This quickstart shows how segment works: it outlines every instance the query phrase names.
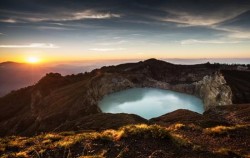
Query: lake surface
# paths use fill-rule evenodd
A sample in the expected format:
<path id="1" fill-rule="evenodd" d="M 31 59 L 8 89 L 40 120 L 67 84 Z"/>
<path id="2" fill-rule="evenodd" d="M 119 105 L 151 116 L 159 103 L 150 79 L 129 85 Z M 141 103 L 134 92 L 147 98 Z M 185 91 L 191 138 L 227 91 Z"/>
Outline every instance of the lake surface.
<path id="1" fill-rule="evenodd" d="M 178 109 L 186 109 L 200 113 L 203 113 L 204 111 L 202 100 L 197 97 L 190 95 L 169 90 L 165 90 L 152 88 L 134 88 L 130 89 L 117 92 L 113 93 L 106 96 L 99 102 L 99 106 L 103 113 L 125 113 L 136 114 L 144 118 L 148 119 L 160 116 L 167 113 L 174 111 Z"/>

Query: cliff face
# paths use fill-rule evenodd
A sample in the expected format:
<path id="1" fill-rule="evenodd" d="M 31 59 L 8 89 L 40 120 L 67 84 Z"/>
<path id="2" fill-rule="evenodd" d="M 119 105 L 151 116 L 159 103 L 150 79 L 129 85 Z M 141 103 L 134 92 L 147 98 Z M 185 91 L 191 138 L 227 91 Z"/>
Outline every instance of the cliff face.
<path id="1" fill-rule="evenodd" d="M 145 75 L 140 76 L 140 75 L 133 77 L 138 82 L 134 82 L 128 77 L 132 76 L 124 75 L 120 75 L 116 74 L 115 76 L 112 74 L 104 74 L 95 80 L 88 92 L 89 97 L 91 104 L 98 104 L 98 101 L 106 95 L 115 92 L 130 88 L 137 87 L 147 87 L 164 89 L 177 91 L 193 95 L 200 97 L 203 101 L 205 110 L 207 110 L 213 107 L 223 105 L 228 105 L 232 104 L 232 93 L 231 89 L 227 84 L 222 74 L 217 72 L 213 73 L 215 74 L 204 76 L 202 80 L 196 82 L 184 84 L 172 84 L 165 82 L 153 79 Z"/>
<path id="2" fill-rule="evenodd" d="M 206 76 L 200 81 L 196 83 L 194 83 L 195 87 L 195 92 L 203 101 L 205 110 L 207 110 L 213 107 L 223 105 L 231 105 L 232 103 L 232 93 L 231 88 L 227 85 L 225 80 L 222 74 L 218 73 L 213 74 L 215 75 L 210 76 Z"/>
<path id="3" fill-rule="evenodd" d="M 98 103 L 104 96 L 113 92 L 135 87 L 149 87 L 173 90 L 198 96 L 203 99 L 206 110 L 219 105 L 231 104 L 234 95 L 224 79 L 223 75 L 217 73 L 218 67 L 211 64 L 189 65 L 176 65 L 154 59 L 150 59 L 143 62 L 124 64 L 116 66 L 104 67 L 100 69 L 96 69 L 89 73 L 67 76 L 64 77 L 59 74 L 49 74 L 40 80 L 36 85 L 13 92 L 0 99 L 0 135 L 20 134 L 25 135 L 32 134 L 60 129 L 65 130 L 61 127 L 68 127 L 69 123 L 75 125 L 79 124 L 88 117 L 93 119 L 92 125 L 98 125 L 100 121 L 93 118 L 97 114 L 103 120 L 110 120 L 110 116 L 103 114 L 99 108 Z M 132 122 L 126 120 L 138 120 L 133 122 L 135 123 L 141 119 L 135 119 L 133 115 L 128 115 L 115 126 L 124 125 Z M 84 129 L 92 128 L 87 123 Z M 119 114 L 116 114 L 117 117 L 123 117 Z"/>

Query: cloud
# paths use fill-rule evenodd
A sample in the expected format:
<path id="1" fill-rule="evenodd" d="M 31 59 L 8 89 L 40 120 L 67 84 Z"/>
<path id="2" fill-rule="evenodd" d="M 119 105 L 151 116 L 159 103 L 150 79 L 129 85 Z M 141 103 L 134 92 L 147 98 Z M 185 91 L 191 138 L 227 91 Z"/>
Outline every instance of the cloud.
<path id="1" fill-rule="evenodd" d="M 48 23 L 54 25 L 64 26 L 66 24 L 60 23 Z"/>
<path id="2" fill-rule="evenodd" d="M 240 28 L 236 27 L 231 27 L 221 26 L 217 25 L 219 26 L 214 26 L 212 27 L 213 29 L 221 31 L 226 32 L 226 37 L 230 39 L 240 39 L 238 40 L 242 39 L 240 40 L 246 39 L 250 39 L 250 30 L 244 30 Z"/>
<path id="3" fill-rule="evenodd" d="M 193 39 L 189 39 L 187 40 L 182 40 L 180 43 L 183 45 L 198 44 L 226 44 L 230 43 L 228 44 L 232 43 L 230 44 L 236 43 L 240 43 L 240 41 L 233 41 L 219 40 L 201 40 Z"/>
<path id="4" fill-rule="evenodd" d="M 0 2 L 0 22 L 5 22 L 0 24 L 3 31 L 7 34 L 15 34 L 20 38 L 25 35 L 41 37 L 56 41 L 60 37 L 59 33 L 65 33 L 66 38 L 63 40 L 76 43 L 87 40 L 99 41 L 90 50 L 95 51 L 115 51 L 117 47 L 124 47 L 122 46 L 133 42 L 127 43 L 122 39 L 135 39 L 139 42 L 145 40 L 153 42 L 145 42 L 142 44 L 159 43 L 173 41 L 179 41 L 183 39 L 182 44 L 186 44 L 211 43 L 215 44 L 240 42 L 250 38 L 250 33 L 243 31 L 241 27 L 227 30 L 228 24 L 222 22 L 229 21 L 233 21 L 234 26 L 240 26 L 238 16 L 250 9 L 250 1 L 220 0 L 213 0 L 209 1 L 205 0 L 194 1 L 176 0 L 169 0 L 165 1 L 161 0 L 151 1 L 147 0 L 143 1 L 126 0 L 126 1 L 109 0 L 101 4 L 96 1 L 75 1 L 61 0 L 59 4 L 57 1 L 42 1 L 38 3 L 34 0 L 16 1 L 6 1 Z M 245 28 L 250 28 L 249 16 L 241 16 L 241 25 L 244 24 Z M 109 40 L 105 41 L 98 40 L 98 35 L 109 36 Z M 51 31 L 56 36 L 51 36 Z M 53 30 L 62 30 L 61 32 Z M 9 38 L 15 38 L 14 36 Z M 211 40 L 213 38 L 216 40 Z"/>
<path id="5" fill-rule="evenodd" d="M 14 19 L 0 19 L 0 22 L 7 23 L 16 23 L 18 22 Z"/>
<path id="6" fill-rule="evenodd" d="M 113 37 L 113 39 L 121 39 L 123 37 L 115 36 L 117 37 Z"/>
<path id="7" fill-rule="evenodd" d="M 240 39 L 238 40 L 250 39 L 250 31 L 243 30 L 235 28 L 231 29 L 225 28 L 219 28 L 222 30 L 227 31 L 227 37 L 233 39 Z"/>
<path id="8" fill-rule="evenodd" d="M 37 26 L 39 27 L 35 27 L 42 30 L 77 30 L 73 28 L 62 27 L 48 26 Z"/>
<path id="9" fill-rule="evenodd" d="M 229 12 L 231 13 L 225 14 L 225 13 L 223 14 L 219 12 L 216 13 L 218 14 L 213 13 L 201 14 L 195 14 L 191 12 L 172 11 L 167 11 L 171 14 L 164 18 L 162 18 L 158 19 L 165 22 L 169 22 L 178 23 L 177 27 L 194 26 L 211 26 L 234 18 L 238 16 L 247 11 L 246 9 L 238 9 L 240 10 Z"/>
<path id="10" fill-rule="evenodd" d="M 119 40 L 121 41 L 111 42 L 97 43 L 97 45 L 109 46 L 110 45 L 119 45 L 129 42 L 125 40 Z"/>
<path id="11" fill-rule="evenodd" d="M 86 11 L 74 13 L 72 17 L 68 19 L 72 20 L 71 19 L 75 20 L 88 19 L 106 19 L 113 18 L 115 18 L 113 17 L 118 18 L 122 16 L 118 14 L 106 13 L 101 13 L 95 12 L 91 10 L 88 10 Z"/>
<path id="12" fill-rule="evenodd" d="M 59 48 L 59 47 L 53 44 L 49 43 L 30 43 L 32 44 L 24 45 L 0 45 L 0 48 Z"/>
<path id="13" fill-rule="evenodd" d="M 34 17 L 28 18 L 22 18 L 25 20 L 32 21 L 32 22 L 49 21 L 73 21 L 77 20 L 92 19 L 109 19 L 115 17 L 117 18 L 121 16 L 117 14 L 105 13 L 95 13 L 91 11 L 83 11 L 85 12 L 80 12 L 67 15 L 63 16 L 53 17 L 45 17 L 39 18 Z"/>
<path id="14" fill-rule="evenodd" d="M 141 34 L 130 34 L 133 36 L 144 36 Z"/>
<path id="15" fill-rule="evenodd" d="M 63 25 L 62 23 L 58 23 L 58 22 L 69 21 L 74 21 L 88 19 L 105 19 L 116 18 L 120 18 L 121 16 L 120 14 L 116 14 L 108 12 L 99 12 L 92 10 L 88 9 L 90 10 L 86 10 L 78 12 L 73 11 L 69 12 L 63 12 L 59 14 L 49 14 L 43 13 L 35 14 L 37 13 L 31 14 L 29 14 L 23 13 L 11 15 L 14 16 L 8 19 L 0 19 L 0 22 L 10 23 L 25 22 L 38 22 L 49 21 L 53 21 L 56 23 L 52 23 L 50 24 Z"/>
<path id="16" fill-rule="evenodd" d="M 230 33 L 229 33 L 228 37 L 232 38 L 241 39 L 250 39 L 250 32 L 238 31 Z"/>
<path id="17" fill-rule="evenodd" d="M 88 50 L 94 51 L 98 51 L 102 52 L 113 51 L 125 50 L 125 48 L 92 48 Z"/>

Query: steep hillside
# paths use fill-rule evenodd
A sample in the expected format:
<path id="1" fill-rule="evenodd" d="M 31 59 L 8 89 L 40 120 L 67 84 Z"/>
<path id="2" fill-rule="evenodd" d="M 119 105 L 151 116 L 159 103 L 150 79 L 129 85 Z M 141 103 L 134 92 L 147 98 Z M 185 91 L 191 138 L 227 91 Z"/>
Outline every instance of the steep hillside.
<path id="1" fill-rule="evenodd" d="M 165 126 L 169 126 L 169 125 L 177 123 L 188 124 L 194 124 L 200 126 L 204 128 L 217 126 L 221 125 L 224 126 L 228 126 L 243 125 L 250 124 L 250 104 L 240 104 L 236 105 L 232 105 L 218 106 L 208 110 L 201 114 L 187 110 L 181 109 L 175 111 L 155 118 L 150 119 L 149 122 L 154 124 L 154 123 Z"/>
<path id="2" fill-rule="evenodd" d="M 225 77 L 226 80 L 228 85 L 230 85 L 231 88 L 234 95 L 233 96 L 233 102 L 236 103 L 250 103 L 250 71 L 246 71 L 228 70 L 223 70 L 222 72 Z"/>

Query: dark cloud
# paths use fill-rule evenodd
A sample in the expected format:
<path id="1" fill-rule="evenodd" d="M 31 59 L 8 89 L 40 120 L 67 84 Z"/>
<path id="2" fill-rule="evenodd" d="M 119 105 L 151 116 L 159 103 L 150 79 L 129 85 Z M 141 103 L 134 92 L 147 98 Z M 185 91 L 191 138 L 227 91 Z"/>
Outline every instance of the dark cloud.
<path id="1" fill-rule="evenodd" d="M 9 33 L 7 32 L 19 31 L 19 33 L 27 32 L 27 28 L 30 35 L 36 28 L 42 35 L 44 30 L 53 32 L 62 31 L 72 33 L 79 31 L 87 33 L 91 30 L 108 30 L 112 31 L 117 30 L 124 30 L 125 34 L 129 33 L 125 31 L 130 29 L 130 33 L 136 32 L 150 32 L 158 34 L 175 34 L 177 40 L 180 33 L 182 38 L 197 38 L 201 39 L 205 37 L 208 39 L 221 37 L 225 38 L 236 37 L 241 37 L 240 34 L 244 34 L 246 29 L 250 26 L 249 19 L 250 1 L 244 0 L 88 0 L 38 0 L 9 0 L 0 2 L 0 32 Z"/>
<path id="2" fill-rule="evenodd" d="M 249 29 L 250 23 L 250 10 L 247 11 L 236 17 L 228 20 L 221 23 L 220 26 L 235 27 L 240 27 L 244 29 L 249 30 L 250 28 Z"/>
<path id="3" fill-rule="evenodd" d="M 32 17 L 36 18 L 40 17 L 45 19 L 49 17 L 58 18 L 65 16 L 69 16 L 75 13 L 82 12 L 90 10 L 94 13 L 104 14 L 106 13 L 123 15 L 123 19 L 132 16 L 139 19 L 144 17 L 153 18 L 174 17 L 176 12 L 189 15 L 197 15 L 206 17 L 213 16 L 222 16 L 248 10 L 250 9 L 250 2 L 243 0 L 219 0 L 221 1 L 215 0 L 164 0 L 166 1 L 158 0 L 119 0 L 121 1 L 113 0 L 100 0 L 82 1 L 54 0 L 10 0 L 6 1 L 1 1 L 0 6 L 1 16 L 6 18 L 13 19 L 17 18 L 23 19 L 27 17 Z M 82 20 L 80 19 L 74 19 L 77 20 Z"/>

